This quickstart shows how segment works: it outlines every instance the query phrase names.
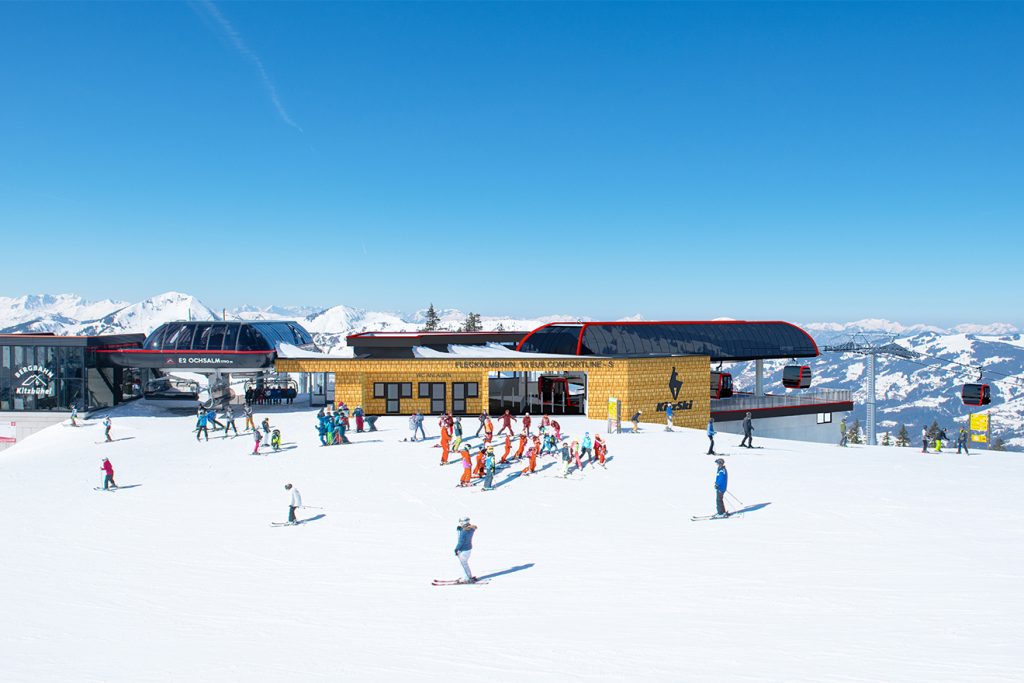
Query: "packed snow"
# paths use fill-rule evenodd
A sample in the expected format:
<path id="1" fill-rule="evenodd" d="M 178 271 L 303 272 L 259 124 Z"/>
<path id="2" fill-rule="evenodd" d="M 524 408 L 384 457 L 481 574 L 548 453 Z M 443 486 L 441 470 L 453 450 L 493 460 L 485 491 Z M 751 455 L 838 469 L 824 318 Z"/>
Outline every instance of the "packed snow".
<path id="1" fill-rule="evenodd" d="M 728 454 L 730 506 L 752 510 L 728 519 L 692 522 L 690 516 L 714 512 L 714 464 L 703 432 L 646 425 L 640 434 L 610 434 L 607 470 L 591 466 L 562 480 L 551 457 L 541 458 L 534 476 L 514 476 L 523 465 L 498 471 L 495 491 L 455 488 L 461 465 L 440 466 L 436 439 L 411 444 L 406 417 L 382 417 L 375 433 L 351 434 L 353 445 L 320 447 L 309 406 L 256 408 L 282 431 L 285 450 L 253 456 L 251 436 L 195 442 L 193 415 L 150 414 L 138 403 L 113 411 L 113 442 L 105 445 L 98 417 L 79 428 L 55 425 L 0 454 L 6 512 L 0 534 L 4 557 L 0 594 L 6 617 L 0 627 L 0 679 L 7 681 L 627 681 L 1008 681 L 1024 679 L 1024 651 L 1018 639 L 1024 623 L 1024 523 L 1015 493 L 1024 487 L 1024 459 L 1010 453 L 923 454 L 917 449 L 829 446 L 755 439 L 756 450 L 737 449 L 738 436 L 719 434 L 719 450 Z M 460 576 L 454 553 L 456 520 L 466 514 L 478 525 L 470 566 L 487 585 L 433 587 L 430 579 Z M 271 527 L 287 517 L 286 481 L 300 489 L 308 522 L 296 527 Z M 600 422 L 565 417 L 561 424 L 571 437 L 605 430 Z M 110 457 L 120 491 L 99 492 L 101 457 Z M 468 436 L 476 431 L 476 419 L 464 418 Z M 427 418 L 428 435 L 437 436 L 435 419 Z"/>

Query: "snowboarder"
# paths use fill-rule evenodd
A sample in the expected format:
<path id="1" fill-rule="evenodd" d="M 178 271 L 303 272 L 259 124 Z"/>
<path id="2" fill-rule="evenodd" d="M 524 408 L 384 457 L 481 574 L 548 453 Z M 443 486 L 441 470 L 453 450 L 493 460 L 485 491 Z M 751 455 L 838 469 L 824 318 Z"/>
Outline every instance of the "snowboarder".
<path id="1" fill-rule="evenodd" d="M 673 421 L 674 413 L 673 408 L 671 403 L 667 403 L 665 412 L 666 414 L 666 424 L 665 431 L 673 431 Z"/>
<path id="2" fill-rule="evenodd" d="M 270 443 L 274 451 L 279 451 L 281 446 L 281 435 L 280 430 L 275 428 L 272 432 Z"/>
<path id="3" fill-rule="evenodd" d="M 711 455 L 715 454 L 714 447 L 714 437 L 716 433 L 714 426 L 714 418 L 709 418 L 707 429 L 707 435 L 709 439 L 710 443 L 709 448 L 707 454 Z"/>
<path id="4" fill-rule="evenodd" d="M 101 470 L 105 472 L 103 487 L 104 490 L 108 490 L 108 487 L 118 488 L 114 480 L 114 472 L 113 467 L 108 458 L 103 458 L 101 468 Z"/>
<path id="5" fill-rule="evenodd" d="M 530 429 L 532 420 L 529 412 L 525 413 L 522 421 L 525 432 L 529 437 L 530 434 Z"/>
<path id="6" fill-rule="evenodd" d="M 464 517 L 459 520 L 457 528 L 458 534 L 458 540 L 454 552 L 462 567 L 466 577 L 465 582 L 472 583 L 478 581 L 472 574 L 468 563 L 471 555 L 472 547 L 472 539 L 477 527 L 471 524 L 469 517 Z"/>
<path id="7" fill-rule="evenodd" d="M 113 440 L 111 436 L 111 429 L 112 425 L 111 420 L 109 416 L 105 416 L 102 423 L 105 429 L 105 438 L 106 442 L 112 442 Z"/>
<path id="8" fill-rule="evenodd" d="M 642 414 L 642 410 L 637 410 L 632 417 L 631 420 L 633 427 L 633 433 L 639 433 L 639 423 Z"/>
<path id="9" fill-rule="evenodd" d="M 245 424 L 245 430 L 255 430 L 255 427 L 253 411 L 251 403 L 247 402 L 244 405 L 244 413 L 246 417 Z"/>
<path id="10" fill-rule="evenodd" d="M 285 490 L 291 492 L 289 504 L 288 524 L 297 524 L 295 513 L 296 510 L 302 506 L 301 496 L 297 488 L 293 488 L 293 484 L 289 483 L 284 486 Z"/>
<path id="11" fill-rule="evenodd" d="M 477 431 L 474 436 L 480 437 L 480 432 L 484 430 L 485 424 L 488 418 L 486 411 L 482 411 L 478 418 L 480 423 Z"/>
<path id="12" fill-rule="evenodd" d="M 740 447 L 753 448 L 752 443 L 752 435 L 753 429 L 751 416 L 751 412 L 746 412 L 745 416 L 742 421 L 742 427 L 744 436 L 740 443 Z"/>
<path id="13" fill-rule="evenodd" d="M 965 428 L 960 428 L 957 438 L 957 454 L 961 454 L 961 448 L 969 457 L 968 441 L 969 441 L 967 432 Z"/>
<path id="14" fill-rule="evenodd" d="M 508 429 L 509 434 L 514 434 L 512 423 L 517 421 L 515 417 L 511 415 L 509 410 L 505 410 L 500 419 L 502 425 L 496 434 L 500 435 Z"/>
<path id="15" fill-rule="evenodd" d="M 225 419 L 225 434 L 223 438 L 227 438 L 228 434 L 232 429 L 237 437 L 238 433 L 232 408 L 228 405 L 226 408 L 224 415 Z"/>
<path id="16" fill-rule="evenodd" d="M 483 487 L 483 491 L 489 491 L 493 489 L 493 478 L 495 470 L 494 452 L 492 447 L 487 449 L 484 466 L 485 477 Z"/>
<path id="17" fill-rule="evenodd" d="M 724 497 L 727 490 L 728 479 L 728 475 L 724 459 L 718 458 L 715 462 L 718 468 L 714 486 L 716 493 L 717 516 L 723 516 L 727 517 L 731 514 L 725 510 Z"/>
<path id="18" fill-rule="evenodd" d="M 201 410 L 198 415 L 196 427 L 196 440 L 199 441 L 201 436 L 205 435 L 207 443 L 209 440 L 209 432 L 207 424 L 209 419 L 207 413 Z"/>
<path id="19" fill-rule="evenodd" d="M 261 432 L 257 429 L 253 429 L 254 447 L 252 455 L 258 455 L 261 444 L 262 438 Z"/>

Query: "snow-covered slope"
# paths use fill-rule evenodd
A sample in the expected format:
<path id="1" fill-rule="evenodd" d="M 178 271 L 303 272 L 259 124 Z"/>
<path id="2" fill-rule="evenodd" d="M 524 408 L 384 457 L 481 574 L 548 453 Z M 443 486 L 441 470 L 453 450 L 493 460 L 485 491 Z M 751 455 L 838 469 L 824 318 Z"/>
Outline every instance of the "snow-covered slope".
<path id="1" fill-rule="evenodd" d="M 727 520 L 691 522 L 689 516 L 713 511 L 714 458 L 703 455 L 707 441 L 697 430 L 611 435 L 608 467 L 560 478 L 550 457 L 539 460 L 540 473 L 527 478 L 502 469 L 493 492 L 455 488 L 460 466 L 438 467 L 439 448 L 399 440 L 407 435 L 405 418 L 382 418 L 380 432 L 353 436 L 353 446 L 319 447 L 310 409 L 270 413 L 289 450 L 253 458 L 249 436 L 196 443 L 191 416 L 129 414 L 135 405 L 114 413 L 113 444 L 103 445 L 101 426 L 53 427 L 0 454 L 0 479 L 5 485 L 0 579 L 2 680 L 20 682 L 257 681 L 711 681 L 1015 681 L 1024 678 L 1019 634 L 1024 624 L 1024 527 L 1014 495 L 988 495 L 994 481 L 1007 493 L 1024 487 L 1024 459 L 1012 454 L 923 456 L 913 449 L 841 448 L 765 440 L 760 451 L 736 449 L 737 436 L 720 436 L 730 472 L 730 491 L 752 511 Z M 431 578 L 457 578 L 454 523 L 465 514 L 478 524 L 471 565 L 487 585 L 433 588 Z M 305 526 L 272 528 L 287 515 L 285 482 L 294 482 L 303 495 Z M 112 460 L 122 491 L 97 493 L 102 455 Z M 573 438 L 603 425 L 570 417 L 562 422 Z"/>

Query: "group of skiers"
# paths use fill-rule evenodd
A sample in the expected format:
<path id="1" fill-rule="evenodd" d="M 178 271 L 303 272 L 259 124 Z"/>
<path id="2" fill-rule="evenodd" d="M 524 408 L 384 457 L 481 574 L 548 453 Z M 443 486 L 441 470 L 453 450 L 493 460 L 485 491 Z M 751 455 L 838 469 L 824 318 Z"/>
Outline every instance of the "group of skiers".
<path id="1" fill-rule="evenodd" d="M 349 409 L 343 401 L 335 411 L 330 406 L 321 409 L 317 414 L 317 431 L 320 439 L 321 445 L 325 446 L 352 443 L 345 434 L 351 430 L 351 422 Z M 366 416 L 362 406 L 357 406 L 351 413 L 351 418 L 355 419 L 356 433 L 362 433 L 366 431 L 377 431 L 375 424 L 377 416 Z"/>

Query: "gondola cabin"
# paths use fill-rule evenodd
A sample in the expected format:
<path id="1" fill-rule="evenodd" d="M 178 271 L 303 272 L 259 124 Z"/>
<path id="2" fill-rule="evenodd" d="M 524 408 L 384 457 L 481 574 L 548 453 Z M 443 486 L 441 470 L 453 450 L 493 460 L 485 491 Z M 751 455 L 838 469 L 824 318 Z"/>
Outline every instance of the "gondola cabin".
<path id="1" fill-rule="evenodd" d="M 990 386 L 987 384 L 964 384 L 962 390 L 962 401 L 964 405 L 973 406 L 989 405 L 991 401 Z"/>
<path id="2" fill-rule="evenodd" d="M 710 377 L 710 397 L 713 399 L 727 398 L 733 396 L 733 383 L 731 374 L 724 372 L 711 372 Z"/>
<path id="3" fill-rule="evenodd" d="M 783 384 L 785 388 L 792 389 L 802 389 L 810 387 L 812 382 L 812 374 L 811 367 L 806 365 L 799 366 L 795 365 L 785 366 L 783 372 Z"/>

